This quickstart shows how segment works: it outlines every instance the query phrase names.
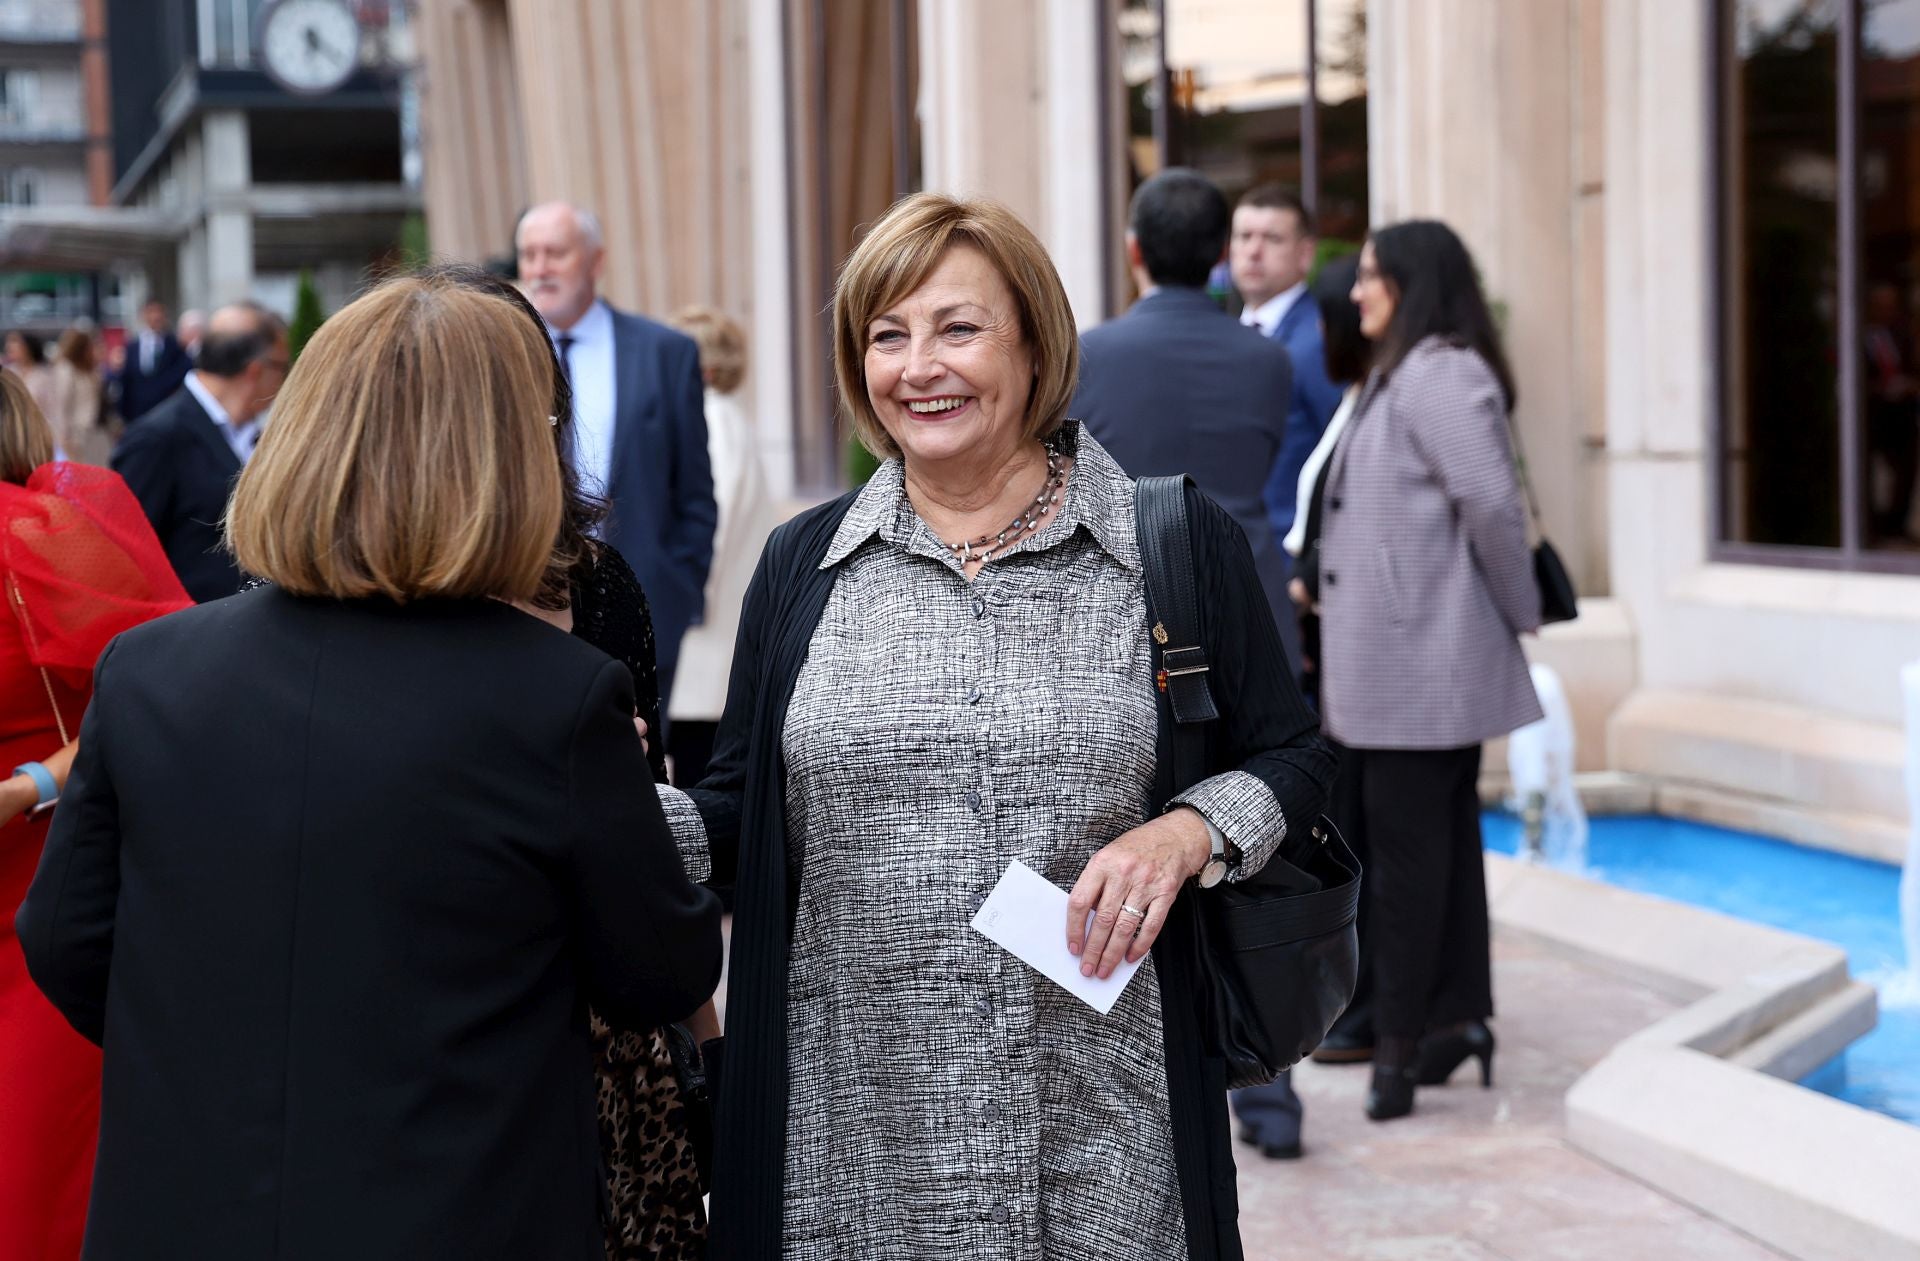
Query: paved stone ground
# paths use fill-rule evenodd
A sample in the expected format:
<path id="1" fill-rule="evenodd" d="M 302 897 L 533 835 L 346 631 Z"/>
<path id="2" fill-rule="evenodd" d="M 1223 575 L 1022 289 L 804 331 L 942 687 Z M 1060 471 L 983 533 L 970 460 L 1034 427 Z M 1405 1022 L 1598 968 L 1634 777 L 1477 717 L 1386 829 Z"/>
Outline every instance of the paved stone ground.
<path id="1" fill-rule="evenodd" d="M 1673 1011 L 1673 1003 L 1642 987 L 1569 959 L 1513 934 L 1495 934 L 1497 1045 L 1493 1090 L 1480 1090 L 1475 1064 L 1461 1066 L 1451 1086 L 1420 1090 L 1413 1116 L 1387 1123 L 1370 1123 L 1362 1113 L 1367 1067 L 1302 1065 L 1295 1080 L 1306 1106 L 1305 1155 L 1297 1162 L 1267 1162 L 1246 1145 L 1238 1148 L 1243 1239 L 1249 1261 L 1780 1261 L 1782 1254 L 1576 1151 L 1564 1139 L 1562 1097 L 1573 1082 L 1621 1039 Z"/>

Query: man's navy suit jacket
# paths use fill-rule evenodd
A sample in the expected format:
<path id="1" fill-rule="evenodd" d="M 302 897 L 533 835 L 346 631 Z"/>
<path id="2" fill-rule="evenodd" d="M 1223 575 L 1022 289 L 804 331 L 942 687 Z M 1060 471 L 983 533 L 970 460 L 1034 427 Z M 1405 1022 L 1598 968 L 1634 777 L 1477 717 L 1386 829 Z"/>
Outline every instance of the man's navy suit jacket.
<path id="1" fill-rule="evenodd" d="M 233 595 L 243 582 L 242 575 L 225 546 L 220 525 L 235 481 L 243 468 L 240 460 L 192 392 L 182 387 L 131 428 L 111 456 L 111 465 L 137 497 L 183 586 L 197 603 Z"/>
<path id="2" fill-rule="evenodd" d="M 171 333 L 164 336 L 151 373 L 142 369 L 138 334 L 129 337 L 125 347 L 126 359 L 118 378 L 118 407 L 122 419 L 130 423 L 138 420 L 167 400 L 180 388 L 193 365 L 191 357 Z"/>
<path id="3" fill-rule="evenodd" d="M 1142 297 L 1127 313 L 1084 334 L 1081 382 L 1070 411 L 1131 477 L 1190 473 L 1200 490 L 1224 508 L 1246 534 L 1276 624 L 1291 624 L 1293 616 L 1285 591 L 1288 570 L 1269 523 L 1262 495 L 1286 434 L 1292 372 L 1284 348 L 1226 315 L 1203 290 L 1163 286 Z"/>
<path id="4" fill-rule="evenodd" d="M 643 317 L 612 309 L 615 353 L 615 434 L 607 495 L 612 508 L 602 536 L 628 561 L 642 585 L 651 611 L 664 700 L 684 632 L 704 616 L 704 595 L 717 516 L 711 477 L 702 379 L 697 345 L 690 337 Z"/>
<path id="5" fill-rule="evenodd" d="M 1273 330 L 1272 339 L 1287 349 L 1293 369 L 1286 435 L 1266 489 L 1265 499 L 1274 537 L 1283 539 L 1295 520 L 1298 477 L 1306 461 L 1320 439 L 1344 395 L 1344 388 L 1330 381 L 1326 370 L 1323 337 L 1317 307 L 1310 293 L 1299 296 Z"/>

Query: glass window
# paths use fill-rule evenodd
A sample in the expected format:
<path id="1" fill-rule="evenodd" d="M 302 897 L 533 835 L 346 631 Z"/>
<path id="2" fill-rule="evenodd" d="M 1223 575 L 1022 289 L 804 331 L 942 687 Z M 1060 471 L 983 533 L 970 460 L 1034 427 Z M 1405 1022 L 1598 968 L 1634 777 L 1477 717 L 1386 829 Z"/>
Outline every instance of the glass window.
<path id="1" fill-rule="evenodd" d="M 1719 540 L 1745 559 L 1781 558 L 1843 568 L 1920 570 L 1920 241 L 1920 0 L 1721 0 L 1722 423 Z"/>
<path id="2" fill-rule="evenodd" d="M 1315 42 L 1316 70 L 1314 92 L 1317 108 L 1316 216 L 1322 241 L 1361 242 L 1369 225 L 1366 11 L 1364 0 L 1315 0 L 1316 17 Z"/>
<path id="3" fill-rule="evenodd" d="M 1920 311 L 1920 0 L 1880 0 L 1865 7 L 1861 26 L 1859 187 L 1861 224 L 1860 407 L 1862 426 L 1859 472 L 1861 528 L 1864 548 L 1874 551 L 1920 553 L 1920 520 L 1916 520 L 1916 476 L 1920 471 L 1920 344 L 1916 342 Z"/>
<path id="4" fill-rule="evenodd" d="M 1309 0 L 1166 0 L 1165 45 L 1170 99 L 1167 126 L 1169 163 L 1198 168 L 1233 198 L 1259 182 L 1278 181 L 1300 189 L 1307 183 L 1303 164 L 1310 72 L 1307 43 Z"/>
<path id="5" fill-rule="evenodd" d="M 1366 0 L 1118 0 L 1120 73 L 1127 100 L 1127 172 L 1114 180 L 1114 196 L 1123 205 L 1140 183 L 1167 165 L 1192 166 L 1213 180 L 1233 200 L 1257 184 L 1278 183 L 1294 189 L 1317 214 L 1324 253 L 1349 250 L 1363 237 L 1368 226 Z M 1223 265 L 1215 275 L 1215 293 L 1231 309 L 1236 303 Z"/>
<path id="6" fill-rule="evenodd" d="M 1838 135 L 1840 0 L 1731 0 L 1725 5 L 1723 138 L 1726 265 L 1723 270 L 1725 347 L 1722 530 L 1727 542 L 1829 548 L 1841 545 L 1840 483 L 1838 194 L 1841 180 Z"/>

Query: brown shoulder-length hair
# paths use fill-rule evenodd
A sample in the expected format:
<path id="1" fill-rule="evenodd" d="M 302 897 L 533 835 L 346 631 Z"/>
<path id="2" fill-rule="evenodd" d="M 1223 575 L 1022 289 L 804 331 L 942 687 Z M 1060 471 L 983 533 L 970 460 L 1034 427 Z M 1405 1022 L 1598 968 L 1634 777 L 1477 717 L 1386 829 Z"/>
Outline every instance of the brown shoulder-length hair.
<path id="1" fill-rule="evenodd" d="M 23 485 L 35 469 L 53 460 L 55 452 L 53 435 L 50 426 L 19 375 L 9 370 L 0 370 L 0 481 Z"/>
<path id="2" fill-rule="evenodd" d="M 237 487 L 226 518 L 226 535 L 241 567 L 295 594 L 344 598 L 490 597 L 531 600 L 547 574 L 564 508 L 563 480 L 552 437 L 553 357 L 549 341 L 512 303 L 441 274 L 389 279 L 329 318 L 308 343 L 276 400 L 271 421 Z"/>
<path id="3" fill-rule="evenodd" d="M 950 249 L 962 244 L 979 250 L 998 270 L 1013 295 L 1035 376 L 1024 429 L 1027 437 L 1044 439 L 1062 426 L 1077 384 L 1079 341 L 1070 303 L 1048 253 L 1033 232 L 1011 211 L 994 201 L 923 192 L 898 201 L 871 228 L 844 263 L 835 288 L 832 307 L 834 366 L 841 406 L 860 441 L 880 459 L 900 454 L 872 408 L 863 368 L 871 321 L 923 283 Z"/>

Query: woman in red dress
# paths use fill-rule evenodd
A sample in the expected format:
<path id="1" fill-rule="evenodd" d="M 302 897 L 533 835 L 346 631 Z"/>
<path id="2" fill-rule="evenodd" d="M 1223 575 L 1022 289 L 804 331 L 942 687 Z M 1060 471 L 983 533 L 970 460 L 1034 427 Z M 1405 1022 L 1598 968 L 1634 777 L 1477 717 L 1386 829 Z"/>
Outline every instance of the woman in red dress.
<path id="1" fill-rule="evenodd" d="M 28 978 L 12 922 L 37 866 L 51 815 L 46 806 L 64 783 L 98 656 L 114 634 L 190 603 L 134 497 L 115 474 L 104 468 L 52 462 L 53 440 L 46 420 L 16 376 L 0 375 L 0 638 L 0 856 L 0 1257 L 8 1261 L 73 1261 L 80 1253 L 99 1113 L 100 1051 L 70 1028 Z"/>

